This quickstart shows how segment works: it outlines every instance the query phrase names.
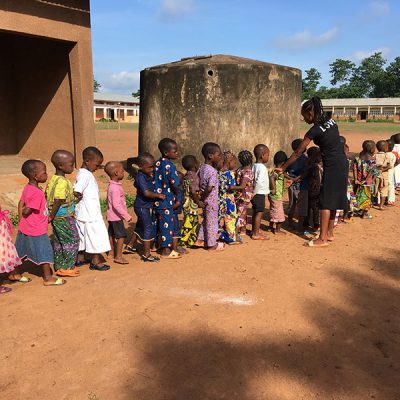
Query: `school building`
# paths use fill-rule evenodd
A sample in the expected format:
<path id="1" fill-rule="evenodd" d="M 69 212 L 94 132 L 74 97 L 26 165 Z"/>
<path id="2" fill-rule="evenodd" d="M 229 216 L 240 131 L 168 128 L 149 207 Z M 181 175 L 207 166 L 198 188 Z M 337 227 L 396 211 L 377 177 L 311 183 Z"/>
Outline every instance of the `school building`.
<path id="1" fill-rule="evenodd" d="M 28 0 L 8 1 L 2 0 L 0 4 L 0 52 L 1 56 L 0 69 L 0 155 L 19 156 L 33 158 L 49 159 L 53 151 L 58 148 L 68 149 L 76 154 L 79 163 L 82 149 L 95 142 L 93 120 L 93 75 L 89 0 Z"/>
<path id="2" fill-rule="evenodd" d="M 338 120 L 353 120 L 361 122 L 364 122 L 368 120 L 387 120 L 400 121 L 400 98 L 348 98 L 346 99 L 323 99 L 322 102 L 324 109 L 328 116 Z"/>
<path id="3" fill-rule="evenodd" d="M 129 95 L 114 94 L 108 93 L 94 93 L 94 121 L 99 121 L 104 119 L 117 121 L 118 122 L 128 122 L 130 123 L 139 121 L 139 109 L 140 99 Z"/>

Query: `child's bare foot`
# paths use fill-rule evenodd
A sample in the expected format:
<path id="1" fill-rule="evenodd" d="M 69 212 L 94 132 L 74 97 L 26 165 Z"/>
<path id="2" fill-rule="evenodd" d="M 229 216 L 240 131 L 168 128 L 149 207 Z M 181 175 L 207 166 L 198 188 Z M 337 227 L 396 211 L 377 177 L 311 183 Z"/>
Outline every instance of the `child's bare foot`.
<path id="1" fill-rule="evenodd" d="M 319 239 L 312 240 L 307 243 L 308 246 L 311 247 L 327 247 L 329 245 L 328 241 L 323 241 L 322 239 L 318 238 Z"/>
<path id="2" fill-rule="evenodd" d="M 284 235 L 288 234 L 286 232 L 279 229 L 280 230 L 275 230 L 274 234 L 279 234 Z"/>
<path id="3" fill-rule="evenodd" d="M 125 259 L 125 258 L 121 256 L 122 257 L 114 258 L 114 262 L 116 263 L 126 265 L 124 264 L 129 264 L 129 261 Z"/>
<path id="4" fill-rule="evenodd" d="M 269 240 L 269 237 L 259 234 L 255 235 L 252 235 L 251 238 L 253 240 Z"/>
<path id="5" fill-rule="evenodd" d="M 196 241 L 193 246 L 194 247 L 204 247 L 204 241 L 200 240 L 196 240 Z"/>
<path id="6" fill-rule="evenodd" d="M 210 251 L 224 251 L 225 249 L 225 245 L 223 244 L 225 243 L 219 242 L 214 246 L 208 247 L 207 250 Z"/>

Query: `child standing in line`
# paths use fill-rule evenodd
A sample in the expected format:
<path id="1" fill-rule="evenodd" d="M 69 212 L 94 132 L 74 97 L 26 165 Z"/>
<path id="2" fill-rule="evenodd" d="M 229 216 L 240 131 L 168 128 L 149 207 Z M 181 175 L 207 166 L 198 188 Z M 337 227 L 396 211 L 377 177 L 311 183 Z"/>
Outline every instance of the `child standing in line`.
<path id="1" fill-rule="evenodd" d="M 268 147 L 262 143 L 255 146 L 254 151 L 256 162 L 253 166 L 254 182 L 254 196 L 251 201 L 253 210 L 252 223 L 252 240 L 266 240 L 265 236 L 260 234 L 261 219 L 265 208 L 265 204 L 266 196 L 270 194 L 269 185 L 269 176 L 268 171 L 265 165 L 268 161 L 270 152 Z"/>
<path id="2" fill-rule="evenodd" d="M 391 138 L 394 142 L 394 146 L 393 151 L 396 155 L 397 153 L 397 159 L 400 159 L 400 133 L 398 133 L 393 135 L 392 134 Z M 394 169 L 395 191 L 396 190 L 400 189 L 400 163 L 397 163 L 397 164 Z"/>
<path id="3" fill-rule="evenodd" d="M 180 245 L 190 247 L 194 245 L 197 239 L 198 213 L 199 207 L 204 209 L 204 204 L 200 199 L 199 192 L 200 192 L 198 172 L 199 164 L 195 156 L 191 155 L 187 155 L 182 158 L 182 166 L 187 171 L 183 178 L 183 191 L 184 195 L 183 208 L 184 218 L 182 226 Z"/>
<path id="4" fill-rule="evenodd" d="M 27 160 L 22 164 L 21 172 L 28 178 L 29 182 L 24 188 L 21 197 L 19 209 L 21 210 L 21 216 L 15 245 L 18 255 L 21 260 L 28 260 L 42 267 L 43 277 L 43 284 L 46 286 L 55 286 L 64 285 L 66 281 L 60 278 L 54 279 L 51 266 L 54 262 L 53 250 L 47 233 L 48 229 L 49 216 L 45 196 L 39 185 L 47 181 L 46 165 L 42 162 L 38 160 Z M 16 280 L 20 281 L 19 276 L 11 275 L 10 280 Z"/>
<path id="5" fill-rule="evenodd" d="M 176 202 L 176 198 L 179 188 L 179 179 L 176 167 L 172 161 L 178 158 L 177 143 L 169 138 L 164 138 L 159 142 L 158 147 L 162 157 L 155 163 L 155 189 L 158 194 L 165 194 L 165 200 L 155 200 L 155 211 L 158 218 L 158 224 L 160 231 L 160 235 L 161 257 L 169 259 L 177 259 L 182 257 L 178 251 L 178 238 L 174 238 L 174 229 L 175 217 L 173 211 L 173 206 Z"/>
<path id="6" fill-rule="evenodd" d="M 270 203 L 270 227 L 271 231 L 275 234 L 287 234 L 280 230 L 285 218 L 283 203 L 283 198 L 285 187 L 285 174 L 272 171 L 270 175 L 271 179 L 271 193 L 269 197 Z M 274 156 L 274 162 L 275 168 L 281 168 L 285 163 L 288 159 L 286 153 L 282 151 L 278 151 Z"/>
<path id="7" fill-rule="evenodd" d="M 124 190 L 122 186 L 122 182 L 124 175 L 124 170 L 121 162 L 111 161 L 105 165 L 105 171 L 110 178 L 110 180 L 107 195 L 107 211 L 106 216 L 109 226 L 108 231 L 111 249 L 114 257 L 114 262 L 120 264 L 126 264 L 130 263 L 122 256 L 124 241 L 127 236 L 126 230 L 124 225 L 124 221 L 128 222 L 132 219 L 127 209 Z"/>
<path id="8" fill-rule="evenodd" d="M 388 171 L 388 192 L 387 205 L 390 206 L 394 206 L 395 204 L 396 199 L 395 192 L 395 185 L 394 172 L 396 167 L 398 163 L 396 154 L 397 153 L 393 152 L 394 146 L 394 142 L 392 139 L 388 139 L 390 140 L 387 140 L 388 146 L 388 151 L 387 155 L 388 155 L 390 161 L 390 165 L 393 165 L 393 169 L 392 166 Z"/>
<path id="9" fill-rule="evenodd" d="M 181 229 L 180 225 L 179 216 L 183 211 L 183 174 L 177 170 L 177 172 L 179 179 L 179 185 L 178 190 L 175 197 L 175 202 L 172 208 L 173 210 L 174 218 L 173 239 L 178 241 L 178 245 L 181 238 Z M 186 254 L 189 252 L 185 248 L 177 246 L 177 251 L 181 254 Z"/>
<path id="10" fill-rule="evenodd" d="M 148 153 L 143 153 L 138 156 L 137 162 L 139 169 L 135 182 L 137 192 L 134 204 L 134 210 L 137 217 L 137 221 L 134 233 L 129 243 L 124 249 L 130 253 L 136 252 L 136 243 L 138 238 L 143 242 L 143 254 L 140 256 L 143 262 L 155 262 L 160 261 L 160 257 L 151 256 L 151 245 L 154 241 L 156 237 L 156 218 L 154 210 L 154 204 L 156 200 L 165 200 L 165 194 L 159 193 L 155 193 L 154 172 L 155 161 L 153 156 Z"/>
<path id="11" fill-rule="evenodd" d="M 368 212 L 371 206 L 373 179 L 377 172 L 376 167 L 375 151 L 376 147 L 375 142 L 371 140 L 363 141 L 361 153 L 355 159 L 353 165 L 353 174 L 355 185 L 357 208 L 356 208 L 361 218 L 372 218 Z"/>
<path id="12" fill-rule="evenodd" d="M 199 176 L 200 191 L 203 193 L 201 199 L 205 205 L 203 213 L 203 219 L 195 245 L 200 247 L 204 246 L 208 250 L 224 251 L 224 244 L 220 242 L 217 244 L 218 228 L 218 201 L 219 185 L 217 168 L 219 167 L 222 161 L 222 154 L 219 145 L 211 142 L 206 142 L 202 148 L 202 153 L 205 159 L 204 164 L 201 165 L 198 172 Z"/>
<path id="13" fill-rule="evenodd" d="M 378 174 L 376 177 L 377 186 L 376 184 L 376 193 L 379 194 L 380 200 L 378 209 L 383 211 L 385 202 L 388 196 L 389 181 L 388 170 L 394 168 L 394 162 L 388 154 L 388 142 L 385 140 L 379 140 L 376 145 L 378 152 L 375 157 L 376 157 L 376 166 L 378 170 Z"/>
<path id="14" fill-rule="evenodd" d="M 11 221 L 9 217 L 9 212 L 6 210 L 2 210 L 0 205 L 0 274 L 4 273 L 13 274 L 15 278 L 13 279 L 19 281 L 23 278 L 22 282 L 29 281 L 29 279 L 18 274 L 18 270 L 15 269 L 20 265 L 21 265 L 21 261 L 18 255 L 11 237 L 13 229 Z M 0 294 L 8 293 L 13 289 L 0 285 Z"/>
<path id="15" fill-rule="evenodd" d="M 79 234 L 75 219 L 75 200 L 72 183 L 66 178 L 65 174 L 70 174 L 74 171 L 75 159 L 74 155 L 68 151 L 62 150 L 58 150 L 53 153 L 51 160 L 56 170 L 55 174 L 50 180 L 46 189 L 46 198 L 50 214 L 49 219 L 51 223 L 53 231 L 53 235 L 52 244 L 54 252 L 54 267 L 57 275 L 63 277 L 76 277 L 80 274 L 75 265 L 77 261 L 79 246 Z"/>
<path id="16" fill-rule="evenodd" d="M 238 189 L 236 201 L 238 214 L 237 229 L 237 240 L 242 242 L 241 234 L 246 232 L 247 218 L 247 210 L 253 196 L 254 182 L 254 175 L 252 169 L 253 155 L 247 150 L 243 150 L 239 152 L 238 157 L 241 167 L 237 171 L 236 181 Z"/>
<path id="17" fill-rule="evenodd" d="M 83 150 L 83 163 L 77 174 L 74 186 L 74 193 L 79 201 L 76 206 L 75 212 L 80 240 L 79 249 L 82 258 L 76 263 L 79 266 L 85 263 L 90 262 L 90 269 L 98 271 L 106 271 L 110 269 L 109 265 L 105 264 L 100 261 L 100 254 L 111 250 L 108 234 L 101 212 L 99 189 L 95 178 L 93 174 L 101 165 L 103 161 L 103 156 L 100 150 L 95 147 L 88 147 Z M 86 262 L 83 257 L 83 251 L 91 255 L 91 260 Z"/>

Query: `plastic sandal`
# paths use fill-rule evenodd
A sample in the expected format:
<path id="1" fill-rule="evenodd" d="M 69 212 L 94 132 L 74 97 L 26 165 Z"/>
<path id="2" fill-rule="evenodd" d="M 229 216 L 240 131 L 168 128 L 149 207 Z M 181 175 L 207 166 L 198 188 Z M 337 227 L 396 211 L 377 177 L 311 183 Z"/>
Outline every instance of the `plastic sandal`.
<path id="1" fill-rule="evenodd" d="M 314 240 L 310 240 L 312 241 L 309 241 L 307 245 L 310 247 L 316 247 L 314 248 L 323 247 L 327 247 L 328 245 L 328 243 L 324 243 L 320 245 L 315 245 L 315 241 Z"/>
<path id="2" fill-rule="evenodd" d="M 3 286 L 0 285 L 0 294 L 3 294 L 8 293 L 12 291 L 12 289 L 7 287 Z"/>
<path id="3" fill-rule="evenodd" d="M 110 269 L 110 266 L 106 264 L 100 265 L 96 264 L 96 265 L 94 264 L 90 264 L 90 265 L 89 269 L 91 270 L 102 271 L 106 271 Z"/>
<path id="4" fill-rule="evenodd" d="M 12 279 L 8 278 L 9 281 L 11 282 L 28 283 L 32 281 L 32 279 L 24 276 L 23 276 L 19 279 Z"/>
<path id="5" fill-rule="evenodd" d="M 147 257 L 145 255 L 141 255 L 141 260 L 144 262 L 159 262 L 161 258 L 152 256 L 151 255 Z"/>
<path id="6" fill-rule="evenodd" d="M 55 282 L 48 283 L 44 282 L 44 286 L 59 286 L 63 285 L 67 283 L 67 281 L 61 278 L 57 278 Z"/>
<path id="7" fill-rule="evenodd" d="M 137 249 L 135 247 L 128 245 L 126 245 L 123 251 L 124 254 L 132 254 L 137 252 Z"/>
<path id="8" fill-rule="evenodd" d="M 174 250 L 172 250 L 170 254 L 167 256 L 160 256 L 164 259 L 179 259 L 183 257 L 179 254 L 179 253 Z"/>

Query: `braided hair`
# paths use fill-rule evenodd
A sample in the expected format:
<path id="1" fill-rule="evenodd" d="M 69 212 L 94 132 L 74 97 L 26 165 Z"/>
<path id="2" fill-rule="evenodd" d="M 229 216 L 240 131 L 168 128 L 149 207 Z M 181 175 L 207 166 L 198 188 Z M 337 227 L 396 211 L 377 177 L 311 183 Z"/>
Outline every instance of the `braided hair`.
<path id="1" fill-rule="evenodd" d="M 324 114 L 323 106 L 321 100 L 318 96 L 315 96 L 303 103 L 302 108 L 302 112 L 314 112 L 314 123 L 320 124 L 324 124 L 328 119 L 325 113 Z"/>
<path id="2" fill-rule="evenodd" d="M 247 150 L 241 150 L 238 155 L 238 159 L 242 167 L 251 166 L 253 161 L 253 157 L 251 152 Z"/>

